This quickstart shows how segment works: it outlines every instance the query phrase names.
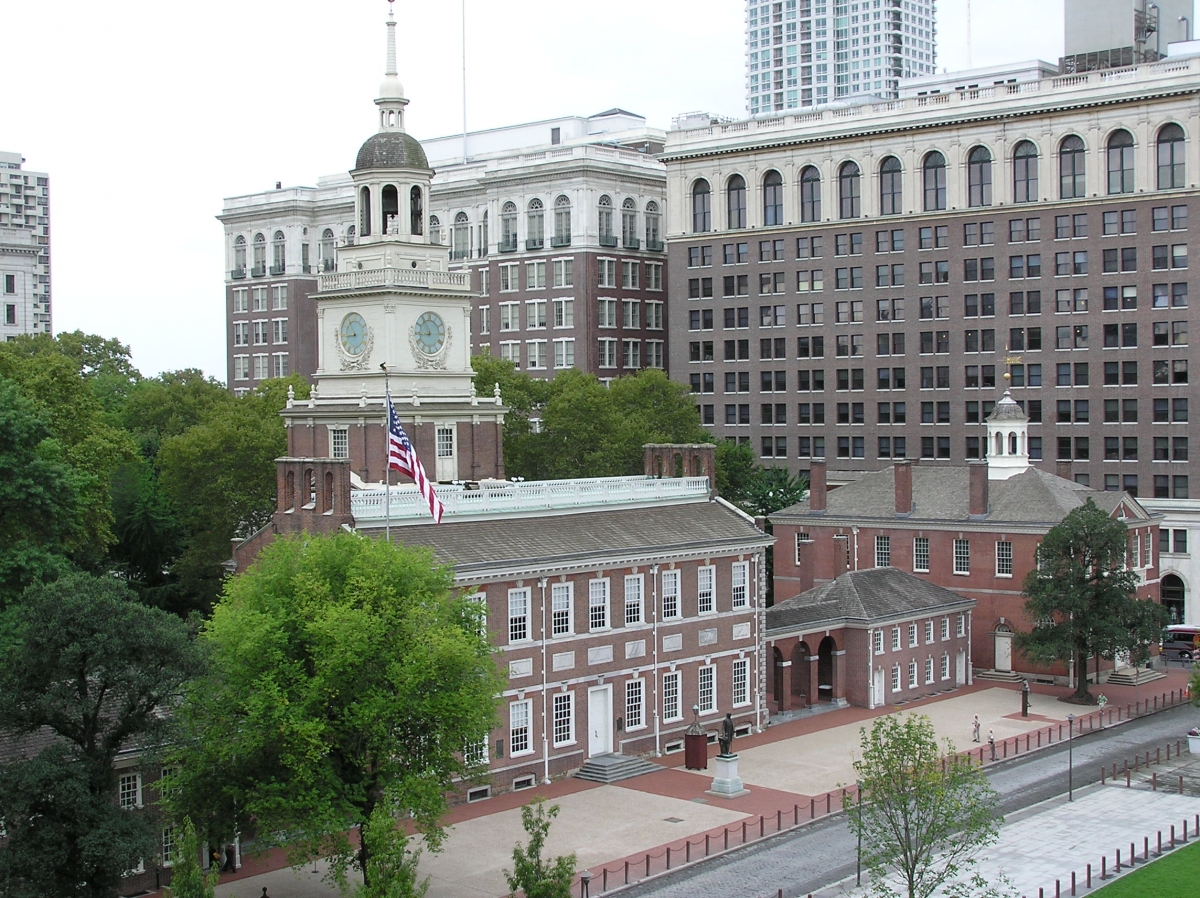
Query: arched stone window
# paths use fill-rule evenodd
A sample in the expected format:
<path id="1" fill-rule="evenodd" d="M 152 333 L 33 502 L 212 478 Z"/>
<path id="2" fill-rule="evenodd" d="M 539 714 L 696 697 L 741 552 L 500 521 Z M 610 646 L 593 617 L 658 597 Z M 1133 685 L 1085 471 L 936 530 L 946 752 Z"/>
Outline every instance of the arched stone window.
<path id="1" fill-rule="evenodd" d="M 468 258 L 470 254 L 470 231 L 468 215 L 461 211 L 456 214 L 453 225 L 451 252 L 451 258 L 455 260 Z"/>
<path id="2" fill-rule="evenodd" d="M 527 225 L 526 250 L 544 248 L 544 205 L 540 199 L 535 198 L 529 202 L 527 209 Z"/>
<path id="3" fill-rule="evenodd" d="M 693 233 L 706 233 L 711 231 L 711 192 L 708 180 L 699 179 L 693 184 L 692 193 L 692 225 Z"/>
<path id="4" fill-rule="evenodd" d="M 923 205 L 924 211 L 934 211 L 945 210 L 947 206 L 946 193 L 946 164 L 945 157 L 939 152 L 935 151 L 927 154 L 924 159 L 922 168 L 923 180 Z"/>
<path id="5" fill-rule="evenodd" d="M 747 226 L 746 217 L 746 186 L 745 179 L 740 175 L 733 175 L 729 180 L 726 187 L 727 201 L 727 229 L 743 229 Z"/>
<path id="6" fill-rule="evenodd" d="M 556 198 L 554 206 L 554 232 L 552 240 L 552 247 L 566 247 L 570 245 L 572 225 L 571 216 L 571 203 L 569 198 L 563 194 Z"/>
<path id="7" fill-rule="evenodd" d="M 370 236 L 372 232 L 371 209 L 371 191 L 369 187 L 363 186 L 359 192 L 358 224 L 359 230 L 359 234 L 364 237 Z"/>
<path id="8" fill-rule="evenodd" d="M 1185 185 L 1185 136 L 1181 127 L 1173 122 L 1160 128 L 1157 138 L 1157 189 L 1182 189 Z"/>
<path id="9" fill-rule="evenodd" d="M 1086 150 L 1082 139 L 1075 135 L 1070 135 L 1061 142 L 1059 149 L 1059 161 L 1060 199 L 1083 198 L 1086 194 Z"/>
<path id="10" fill-rule="evenodd" d="M 234 276 L 239 277 L 244 277 L 246 273 L 247 255 L 247 243 L 246 239 L 243 235 L 239 235 L 235 238 L 234 245 Z"/>
<path id="11" fill-rule="evenodd" d="M 439 217 L 435 215 L 431 215 L 429 219 L 429 233 L 430 243 L 440 245 L 441 243 L 441 226 Z"/>
<path id="12" fill-rule="evenodd" d="M 321 260 L 320 267 L 322 271 L 329 272 L 335 270 L 336 265 L 335 256 L 335 242 L 334 233 L 331 228 L 326 228 L 322 231 L 320 246 L 320 252 Z"/>
<path id="13" fill-rule="evenodd" d="M 637 224 L 637 211 L 636 202 L 631 198 L 627 198 L 623 201 L 621 214 L 622 226 L 622 247 L 630 249 L 637 249 L 640 245 Z"/>
<path id="14" fill-rule="evenodd" d="M 518 243 L 518 212 L 516 204 L 511 201 L 506 201 L 501 207 L 501 237 L 500 252 L 507 252 L 516 251 Z"/>
<path id="15" fill-rule="evenodd" d="M 272 276 L 284 275 L 286 268 L 286 239 L 283 232 L 278 230 L 273 234 L 272 247 L 272 264 L 270 272 Z"/>
<path id="16" fill-rule="evenodd" d="M 253 261 L 252 276 L 259 277 L 265 276 L 266 272 L 266 237 L 261 233 L 256 233 L 253 239 Z"/>
<path id="17" fill-rule="evenodd" d="M 1014 148 L 1013 159 L 1013 202 L 1018 203 L 1036 202 L 1038 198 L 1038 151 L 1035 145 L 1029 141 L 1022 141 Z"/>
<path id="18" fill-rule="evenodd" d="M 602 195 L 598 202 L 598 219 L 599 241 L 601 246 L 610 247 L 616 246 L 616 238 L 614 234 L 612 201 L 610 196 Z"/>
<path id="19" fill-rule="evenodd" d="M 1135 188 L 1134 163 L 1135 152 L 1133 136 L 1127 131 L 1120 128 L 1110 136 L 1107 149 L 1108 195 L 1133 193 Z"/>
<path id="20" fill-rule="evenodd" d="M 418 186 L 414 185 L 410 191 L 410 234 L 414 236 L 421 236 L 424 232 L 423 227 L 424 223 L 423 202 L 422 189 Z"/>
<path id="21" fill-rule="evenodd" d="M 383 187 L 381 194 L 381 208 L 382 226 L 381 233 L 399 235 L 399 194 L 395 185 L 389 184 Z"/>
<path id="22" fill-rule="evenodd" d="M 775 226 L 783 224 L 783 183 L 781 175 L 776 171 L 768 171 L 763 180 L 763 226 Z"/>
<path id="23" fill-rule="evenodd" d="M 352 225 L 347 228 L 346 235 L 346 245 L 353 245 L 356 240 L 356 227 Z"/>
<path id="24" fill-rule="evenodd" d="M 902 200 L 902 166 L 898 158 L 890 156 L 883 160 L 880 166 L 880 215 L 894 215 L 903 213 Z"/>
<path id="25" fill-rule="evenodd" d="M 839 201 L 839 218 L 844 219 L 853 219 L 861 216 L 861 174 L 859 166 L 854 161 L 846 161 L 840 167 L 838 173 Z"/>
<path id="26" fill-rule="evenodd" d="M 821 184 L 820 173 L 816 167 L 809 165 L 802 170 L 800 179 L 801 193 L 801 222 L 819 222 L 821 218 Z"/>
<path id="27" fill-rule="evenodd" d="M 985 147 L 977 146 L 968 153 L 968 203 L 970 207 L 990 206 L 992 202 L 992 157 L 990 151 Z"/>
<path id="28" fill-rule="evenodd" d="M 651 201 L 647 203 L 645 214 L 646 248 L 653 251 L 662 250 L 661 231 L 661 218 L 657 202 Z"/>

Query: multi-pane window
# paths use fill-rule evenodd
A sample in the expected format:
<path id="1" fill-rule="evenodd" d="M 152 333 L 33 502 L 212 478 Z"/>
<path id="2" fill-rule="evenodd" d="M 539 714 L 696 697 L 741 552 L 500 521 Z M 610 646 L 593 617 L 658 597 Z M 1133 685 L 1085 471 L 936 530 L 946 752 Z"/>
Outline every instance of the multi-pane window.
<path id="1" fill-rule="evenodd" d="M 1012 541 L 996 541 L 996 572 L 997 576 L 1012 576 L 1013 572 L 1013 554 Z"/>
<path id="2" fill-rule="evenodd" d="M 697 599 L 698 613 L 703 614 L 715 612 L 715 566 L 702 566 L 697 569 Z"/>
<path id="3" fill-rule="evenodd" d="M 913 660 L 908 663 L 908 684 L 909 688 L 916 688 L 918 684 L 918 665 L 917 661 Z"/>
<path id="4" fill-rule="evenodd" d="M 925 537 L 915 537 L 913 547 L 913 570 L 916 572 L 929 572 L 930 554 L 930 549 L 929 538 Z"/>
<path id="5" fill-rule="evenodd" d="M 573 629 L 573 582 L 551 584 L 552 619 L 552 636 L 569 635 Z"/>
<path id="6" fill-rule="evenodd" d="M 891 648 L 894 652 L 900 650 L 901 646 L 901 629 L 898 625 L 892 627 L 891 634 Z"/>
<path id="7" fill-rule="evenodd" d="M 715 666 L 704 666 L 699 668 L 698 675 L 698 703 L 701 714 L 712 713 L 717 711 L 715 685 Z"/>
<path id="8" fill-rule="evenodd" d="M 872 641 L 874 654 L 882 654 L 884 649 L 883 636 L 883 631 L 879 629 L 874 631 Z"/>
<path id="9" fill-rule="evenodd" d="M 965 539 L 955 539 L 953 546 L 953 572 L 956 574 L 970 574 L 970 559 L 969 540 Z"/>
<path id="10" fill-rule="evenodd" d="M 288 363 L 289 357 L 287 353 L 276 353 L 272 355 L 272 377 L 279 378 L 287 377 L 289 374 L 289 365 Z"/>
<path id="11" fill-rule="evenodd" d="M 574 338 L 554 339 L 555 362 L 554 362 L 555 368 L 560 369 L 570 368 L 574 366 L 575 362 L 574 347 Z"/>
<path id="12" fill-rule="evenodd" d="M 622 261 L 622 281 L 624 289 L 639 289 L 640 274 L 640 263 L 636 261 Z"/>
<path id="13" fill-rule="evenodd" d="M 962 613 L 957 614 L 956 629 L 956 634 L 959 638 L 965 636 L 966 630 L 966 616 Z"/>
<path id="14" fill-rule="evenodd" d="M 890 567 L 890 537 L 885 535 L 877 535 L 875 538 L 875 567 Z"/>
<path id="15" fill-rule="evenodd" d="M 570 298 L 563 298 L 553 300 L 554 320 L 554 327 L 574 327 L 574 300 Z"/>
<path id="16" fill-rule="evenodd" d="M 893 666 L 891 673 L 891 692 L 899 692 L 901 689 L 901 668 L 899 664 Z"/>
<path id="17" fill-rule="evenodd" d="M 573 259 L 563 259 L 553 261 L 553 286 L 556 288 L 565 288 L 573 286 Z"/>
<path id="18" fill-rule="evenodd" d="M 162 867 L 172 867 L 178 856 L 178 848 L 177 833 L 175 827 L 168 827 L 162 830 L 161 845 Z"/>
<path id="19" fill-rule="evenodd" d="M 500 292 L 511 292 L 519 290 L 519 270 L 518 263 L 503 263 L 499 265 L 500 284 L 499 288 Z"/>
<path id="20" fill-rule="evenodd" d="M 928 657 L 924 662 L 925 684 L 932 684 L 934 681 L 934 661 L 932 657 Z"/>
<path id="21" fill-rule="evenodd" d="M 948 616 L 941 619 L 940 633 L 940 637 L 943 642 L 949 639 L 950 629 L 950 624 Z"/>
<path id="22" fill-rule="evenodd" d="M 748 590 L 749 562 L 744 561 L 732 563 L 732 608 L 739 609 L 748 607 Z"/>
<path id="23" fill-rule="evenodd" d="M 529 587 L 510 589 L 508 593 L 509 609 L 509 641 L 514 643 L 530 639 L 529 619 L 531 591 Z"/>
<path id="24" fill-rule="evenodd" d="M 676 570 L 667 570 L 662 573 L 661 584 L 662 606 L 662 615 L 664 620 L 675 619 L 680 616 L 679 594 L 680 590 L 680 572 Z"/>
<path id="25" fill-rule="evenodd" d="M 737 659 L 733 661 L 732 692 L 732 705 L 736 707 L 747 705 L 750 701 L 749 678 L 749 659 Z"/>
<path id="26" fill-rule="evenodd" d="M 934 625 L 932 620 L 928 620 L 924 622 L 924 629 L 925 643 L 930 645 L 934 640 Z"/>
<path id="27" fill-rule="evenodd" d="M 914 647 L 918 645 L 918 628 L 916 623 L 910 623 L 907 627 L 908 647 Z"/>
<path id="28" fill-rule="evenodd" d="M 608 629 L 609 625 L 609 578 L 604 578 L 589 581 L 589 626 L 592 631 Z"/>
<path id="29" fill-rule="evenodd" d="M 626 576 L 624 580 L 624 621 L 626 626 L 641 623 L 643 619 L 643 588 L 644 578 L 641 574 Z"/>
<path id="30" fill-rule="evenodd" d="M 345 428 L 334 428 L 330 430 L 331 446 L 331 457 L 336 458 L 349 458 L 348 445 L 348 430 Z"/>
<path id="31" fill-rule="evenodd" d="M 950 661 L 948 653 L 942 653 L 940 665 L 940 678 L 947 681 L 950 677 Z"/>
<path id="32" fill-rule="evenodd" d="M 123 809 L 134 809 L 142 807 L 141 773 L 121 774 L 118 781 L 118 804 Z"/>
<path id="33" fill-rule="evenodd" d="M 616 259 L 598 259 L 598 286 L 602 288 L 616 288 Z"/>
<path id="34" fill-rule="evenodd" d="M 678 672 L 664 673 L 663 680 L 663 690 L 662 694 L 663 704 L 663 721 L 667 722 L 679 720 L 683 718 L 680 690 L 682 673 Z"/>
<path id="35" fill-rule="evenodd" d="M 532 751 L 530 729 L 532 701 L 527 699 L 510 703 L 509 710 L 510 736 L 510 755 L 515 756 Z"/>
<path id="36" fill-rule="evenodd" d="M 644 708 L 644 680 L 638 679 L 626 680 L 625 699 L 625 730 L 631 730 L 643 727 L 645 723 Z"/>
<path id="37" fill-rule="evenodd" d="M 574 692 L 557 693 L 553 697 L 553 742 L 556 747 L 569 744 L 575 742 L 574 731 Z"/>

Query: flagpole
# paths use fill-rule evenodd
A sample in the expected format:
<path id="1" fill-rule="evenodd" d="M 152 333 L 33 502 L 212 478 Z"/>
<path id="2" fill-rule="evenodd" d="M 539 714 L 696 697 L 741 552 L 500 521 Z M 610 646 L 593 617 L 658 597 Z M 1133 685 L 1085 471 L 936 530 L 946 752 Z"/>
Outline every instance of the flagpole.
<path id="1" fill-rule="evenodd" d="M 385 538 L 390 544 L 390 452 L 388 448 L 390 444 L 388 433 L 390 433 L 390 422 L 389 417 L 391 413 L 390 390 L 389 372 L 386 363 L 380 363 L 380 367 L 383 371 L 385 376 L 385 402 L 384 411 L 385 419 L 384 423 L 385 433 Z"/>

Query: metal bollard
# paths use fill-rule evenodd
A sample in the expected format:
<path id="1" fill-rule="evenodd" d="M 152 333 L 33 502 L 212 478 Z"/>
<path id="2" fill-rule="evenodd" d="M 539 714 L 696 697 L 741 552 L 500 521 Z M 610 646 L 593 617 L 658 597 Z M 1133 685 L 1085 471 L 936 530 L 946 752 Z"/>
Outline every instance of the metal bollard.
<path id="1" fill-rule="evenodd" d="M 1135 864 L 1136 858 L 1135 844 L 1132 841 L 1130 844 L 1128 866 L 1132 867 Z"/>
<path id="2" fill-rule="evenodd" d="M 760 839 L 765 835 L 765 816 L 760 814 Z"/>
<path id="3" fill-rule="evenodd" d="M 1175 827 L 1176 826 L 1172 825 L 1170 831 L 1170 848 L 1173 849 L 1176 847 L 1176 834 Z"/>
<path id="4" fill-rule="evenodd" d="M 1086 869 L 1086 888 L 1091 890 L 1092 884 L 1092 865 L 1088 862 Z"/>
<path id="5" fill-rule="evenodd" d="M 777 832 L 782 830 L 782 811 L 780 808 L 777 812 Z"/>
<path id="6" fill-rule="evenodd" d="M 1072 870 L 1071 875 L 1071 895 L 1074 896 L 1076 895 L 1077 882 L 1076 879 L 1076 872 Z"/>
<path id="7" fill-rule="evenodd" d="M 1161 856 L 1163 852 L 1162 839 L 1162 835 L 1161 830 L 1157 832 L 1157 847 L 1156 856 Z"/>
<path id="8" fill-rule="evenodd" d="M 826 792 L 826 814 L 829 814 L 831 811 L 831 793 Z"/>
<path id="9" fill-rule="evenodd" d="M 1116 851 L 1116 861 L 1114 873 L 1119 873 L 1121 869 L 1121 852 L 1119 848 Z"/>
<path id="10" fill-rule="evenodd" d="M 794 804 L 794 825 L 798 827 L 799 821 L 799 808 L 798 804 Z"/>
<path id="11" fill-rule="evenodd" d="M 608 870 L 606 866 L 602 870 L 602 892 L 606 892 L 608 889 Z"/>
<path id="12" fill-rule="evenodd" d="M 1148 837 L 1144 837 L 1144 842 L 1143 861 L 1149 861 L 1149 844 Z"/>
<path id="13" fill-rule="evenodd" d="M 629 883 L 629 874 L 630 864 L 627 859 L 624 863 L 624 872 L 625 884 L 628 885 Z"/>
<path id="14" fill-rule="evenodd" d="M 709 844 L 708 837 L 708 833 L 704 833 L 704 856 L 708 858 Z"/>
<path id="15" fill-rule="evenodd" d="M 810 810 L 809 819 L 811 820 L 815 819 L 815 797 L 810 797 Z"/>
<path id="16" fill-rule="evenodd" d="M 1055 898 L 1061 898 L 1061 890 L 1060 881 L 1056 878 L 1055 885 Z"/>
<path id="17" fill-rule="evenodd" d="M 648 852 L 645 859 L 646 865 L 646 876 L 649 877 L 650 873 L 651 858 Z"/>
<path id="18" fill-rule="evenodd" d="M 1101 870 L 1100 877 L 1101 881 L 1107 880 L 1106 856 L 1102 856 L 1101 865 Z"/>
<path id="19" fill-rule="evenodd" d="M 1101 772 L 1101 782 L 1103 786 L 1105 783 L 1106 770 L 1102 765 Z"/>
<path id="20" fill-rule="evenodd" d="M 724 846 L 725 850 L 729 850 L 729 832 L 728 828 L 725 828 L 724 833 Z"/>
<path id="21" fill-rule="evenodd" d="M 1130 787 L 1130 771 L 1127 767 L 1125 772 L 1126 776 L 1126 784 L 1127 788 Z"/>
<path id="22" fill-rule="evenodd" d="M 666 869 L 669 870 L 671 869 L 671 846 L 667 846 L 666 853 Z"/>
<path id="23" fill-rule="evenodd" d="M 1183 823 L 1182 843 L 1186 844 L 1188 837 L 1188 830 L 1186 818 L 1184 818 Z"/>
<path id="24" fill-rule="evenodd" d="M 690 839 L 685 843 L 685 863 L 691 863 L 691 844 Z"/>
<path id="25" fill-rule="evenodd" d="M 1152 791 L 1157 791 L 1157 774 L 1155 771 L 1152 775 Z"/>
<path id="26" fill-rule="evenodd" d="M 742 826 L 742 844 L 745 844 L 747 841 L 747 821 L 744 820 Z"/>
<path id="27" fill-rule="evenodd" d="M 1183 793 L 1183 776 L 1181 773 L 1178 778 L 1178 791 L 1181 796 Z"/>

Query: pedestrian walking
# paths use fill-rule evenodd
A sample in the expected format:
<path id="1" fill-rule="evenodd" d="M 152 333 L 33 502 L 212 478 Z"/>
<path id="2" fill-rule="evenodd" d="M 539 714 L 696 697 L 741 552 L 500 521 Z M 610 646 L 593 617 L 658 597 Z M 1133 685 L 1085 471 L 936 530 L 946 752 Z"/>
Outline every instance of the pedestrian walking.
<path id="1" fill-rule="evenodd" d="M 262 889 L 262 893 L 261 898 L 269 898 L 267 887 L 263 887 Z"/>
<path id="2" fill-rule="evenodd" d="M 990 757 L 992 761 L 997 760 L 994 733 L 993 729 L 989 729 L 989 733 L 987 741 L 990 749 Z"/>
<path id="3" fill-rule="evenodd" d="M 980 734 L 981 726 L 978 714 L 975 713 L 972 726 L 973 742 L 978 743 L 980 742 Z"/>

